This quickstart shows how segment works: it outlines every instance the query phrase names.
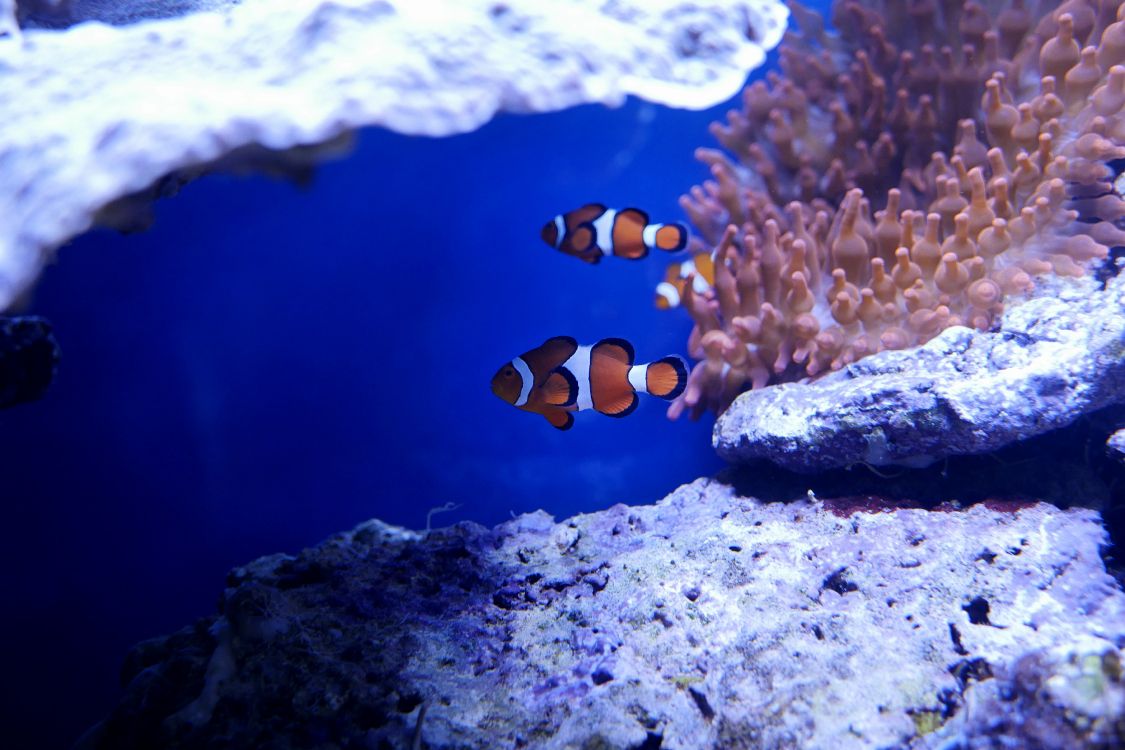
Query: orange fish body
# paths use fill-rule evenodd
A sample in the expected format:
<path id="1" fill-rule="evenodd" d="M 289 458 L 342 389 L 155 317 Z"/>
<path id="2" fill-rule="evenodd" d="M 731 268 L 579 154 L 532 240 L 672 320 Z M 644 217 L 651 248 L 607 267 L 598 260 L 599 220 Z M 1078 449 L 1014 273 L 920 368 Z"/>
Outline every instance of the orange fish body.
<path id="1" fill-rule="evenodd" d="M 635 208 L 610 209 L 601 204 L 588 204 L 582 207 L 555 217 L 544 225 L 540 235 L 547 244 L 567 254 L 575 256 L 588 263 L 598 263 L 603 256 L 613 255 L 628 259 L 638 259 L 646 256 L 653 248 L 675 253 L 686 247 L 688 236 L 687 228 L 682 224 L 652 224 L 645 212 Z"/>
<path id="2" fill-rule="evenodd" d="M 712 289 L 714 282 L 714 260 L 709 252 L 699 252 L 686 260 L 671 264 L 668 268 L 664 280 L 656 287 L 655 302 L 657 309 L 669 309 L 678 307 L 687 285 L 689 277 L 692 281 L 693 292 L 702 296 Z"/>
<path id="3" fill-rule="evenodd" d="M 685 388 L 688 370 L 684 361 L 676 356 L 669 356 L 648 364 L 635 365 L 633 346 L 626 341 L 614 338 L 604 339 L 591 346 L 581 346 L 571 337 L 560 336 L 549 339 L 540 346 L 523 354 L 501 367 L 491 381 L 492 391 L 499 397 L 520 409 L 541 414 L 556 428 L 566 430 L 574 424 L 573 412 L 591 409 L 610 416 L 623 417 L 633 412 L 639 403 L 638 393 L 646 393 L 668 400 L 676 398 Z"/>

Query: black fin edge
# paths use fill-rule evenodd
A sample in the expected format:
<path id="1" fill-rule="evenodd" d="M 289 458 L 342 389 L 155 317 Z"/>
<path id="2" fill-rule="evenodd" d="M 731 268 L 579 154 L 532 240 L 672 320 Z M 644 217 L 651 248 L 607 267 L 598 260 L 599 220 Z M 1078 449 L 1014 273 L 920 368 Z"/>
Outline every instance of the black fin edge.
<path id="1" fill-rule="evenodd" d="M 624 349 L 628 355 L 628 366 L 633 366 L 635 362 L 635 351 L 633 345 L 628 341 L 624 339 L 616 337 L 610 337 L 599 340 L 591 349 L 591 357 L 594 350 L 603 345 L 617 345 Z"/>
<path id="2" fill-rule="evenodd" d="M 618 214 L 628 211 L 637 212 L 642 217 L 643 223 L 646 226 L 651 223 L 650 217 L 648 213 L 642 209 L 634 207 L 629 207 L 618 210 Z"/>
<path id="3" fill-rule="evenodd" d="M 573 414 L 574 413 L 566 412 L 567 422 L 560 426 L 549 422 L 551 426 L 561 431 L 566 431 L 572 428 L 575 421 Z"/>
<path id="4" fill-rule="evenodd" d="M 632 395 L 632 400 L 631 404 L 619 413 L 612 413 L 614 414 L 598 411 L 603 415 L 614 418 L 623 418 L 629 416 L 638 408 L 640 401 L 638 395 L 634 392 Z"/>

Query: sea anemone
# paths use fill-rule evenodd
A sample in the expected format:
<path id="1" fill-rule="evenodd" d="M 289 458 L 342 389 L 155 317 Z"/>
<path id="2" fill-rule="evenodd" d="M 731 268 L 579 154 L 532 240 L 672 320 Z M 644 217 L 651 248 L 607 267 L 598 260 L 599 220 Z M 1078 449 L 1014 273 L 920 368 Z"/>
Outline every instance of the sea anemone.
<path id="1" fill-rule="evenodd" d="M 830 33 L 818 14 L 790 2 L 800 33 L 788 32 L 779 52 L 781 70 L 745 88 L 741 107 L 710 129 L 724 150 L 698 149 L 713 178 L 680 199 L 697 232 L 691 250 L 714 258 L 714 286 L 686 283 L 682 304 L 694 320 L 688 351 L 696 360 L 686 391 L 669 409 L 669 416 L 723 411 L 744 389 L 821 374 L 883 350 L 906 348 L 925 342 L 950 326 L 993 327 L 1009 299 L 1030 293 L 1041 275 L 1081 276 L 1114 245 L 1125 244 L 1116 220 L 1125 215 L 1125 202 L 1113 189 L 1112 160 L 1125 157 L 1125 7 L 1113 0 L 1068 0 L 1062 3 L 911 0 L 904 2 L 835 1 Z"/>

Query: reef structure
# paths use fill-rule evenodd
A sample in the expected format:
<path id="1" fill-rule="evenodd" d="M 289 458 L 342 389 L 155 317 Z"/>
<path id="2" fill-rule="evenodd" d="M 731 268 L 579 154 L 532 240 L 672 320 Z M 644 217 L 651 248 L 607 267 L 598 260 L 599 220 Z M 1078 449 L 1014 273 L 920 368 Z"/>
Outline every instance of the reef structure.
<path id="1" fill-rule="evenodd" d="M 547 4 L 531 0 L 245 0 L 217 10 L 117 26 L 89 21 L 59 31 L 14 28 L 13 4 L 0 2 L 0 216 L 0 311 L 30 285 L 58 245 L 96 224 L 126 229 L 144 228 L 149 203 L 203 172 L 217 170 L 301 174 L 342 147 L 355 127 L 380 126 L 406 133 L 442 136 L 476 129 L 498 112 L 544 112 L 584 103 L 622 104 L 627 94 L 678 107 L 706 108 L 733 96 L 781 38 L 789 12 L 778 0 L 718 0 L 704 5 L 683 0 L 574 0 Z M 132 16 L 107 11 L 106 19 L 121 23 Z M 184 7 L 210 7 L 222 4 L 202 1 Z"/>
<path id="2" fill-rule="evenodd" d="M 1125 213 L 1109 164 L 1125 155 L 1125 11 L 1113 0 L 1071 0 L 1061 3 L 987 2 L 833 2 L 831 34 L 817 14 L 790 3 L 801 33 L 789 32 L 780 48 L 781 72 L 745 88 L 741 107 L 711 129 L 724 150 L 699 149 L 713 178 L 680 199 L 701 237 L 693 251 L 713 254 L 714 288 L 701 294 L 688 283 L 682 302 L 694 321 L 688 352 L 698 359 L 682 399 L 670 407 L 669 416 L 725 411 L 742 392 L 839 370 L 873 354 L 915 347 L 956 326 L 991 331 L 1012 300 L 1033 296 L 1045 276 L 1081 277 L 1125 238 L 1117 222 Z"/>
<path id="3" fill-rule="evenodd" d="M 947 504 L 931 510 L 885 505 L 871 497 L 762 502 L 718 481 L 699 480 L 651 506 L 613 508 L 556 522 L 542 510 L 489 529 L 470 522 L 424 534 L 371 521 L 300 554 L 265 557 L 230 573 L 217 616 L 135 647 L 122 671 L 124 694 L 113 714 L 87 734 L 78 748 L 319 747 L 362 748 L 577 748 L 695 750 L 702 748 L 1109 748 L 1125 743 L 1125 690 L 1121 646 L 1125 641 L 1125 598 L 1098 556 L 1107 536 L 1096 512 L 1038 502 L 987 501 L 962 510 Z"/>

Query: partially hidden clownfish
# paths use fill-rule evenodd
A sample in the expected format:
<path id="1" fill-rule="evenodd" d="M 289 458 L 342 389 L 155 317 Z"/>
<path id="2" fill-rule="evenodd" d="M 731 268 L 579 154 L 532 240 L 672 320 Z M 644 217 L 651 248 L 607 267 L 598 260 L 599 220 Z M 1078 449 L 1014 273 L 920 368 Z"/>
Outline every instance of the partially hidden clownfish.
<path id="1" fill-rule="evenodd" d="M 662 224 L 649 222 L 648 214 L 636 208 L 610 209 L 601 204 L 588 204 L 580 208 L 558 215 L 544 225 L 540 235 L 546 243 L 564 253 L 575 256 L 588 263 L 598 263 L 602 257 L 612 255 L 628 259 L 641 259 L 653 248 L 671 252 L 683 250 L 687 246 L 688 234 L 686 226 L 678 223 Z"/>
<path id="2" fill-rule="evenodd" d="M 655 304 L 658 309 L 671 309 L 679 306 L 687 285 L 688 279 L 692 279 L 693 292 L 702 296 L 714 287 L 714 257 L 708 252 L 700 252 L 685 260 L 670 264 L 665 275 L 665 280 L 656 286 Z"/>
<path id="3" fill-rule="evenodd" d="M 615 417 L 625 417 L 635 410 L 639 402 L 638 394 L 647 393 L 668 400 L 675 399 L 685 388 L 688 372 L 686 364 L 679 356 L 668 356 L 651 363 L 634 365 L 634 349 L 629 342 L 616 338 L 604 339 L 591 346 L 580 346 L 568 335 L 550 338 L 540 346 L 515 358 L 501 367 L 491 381 L 492 390 L 498 397 L 523 410 L 542 414 L 556 429 L 567 430 L 574 424 L 573 412 L 590 409 Z"/>

